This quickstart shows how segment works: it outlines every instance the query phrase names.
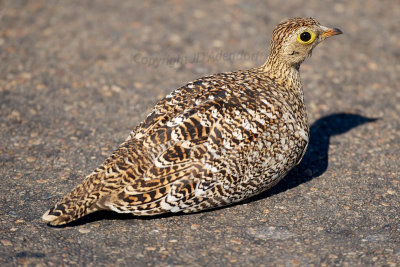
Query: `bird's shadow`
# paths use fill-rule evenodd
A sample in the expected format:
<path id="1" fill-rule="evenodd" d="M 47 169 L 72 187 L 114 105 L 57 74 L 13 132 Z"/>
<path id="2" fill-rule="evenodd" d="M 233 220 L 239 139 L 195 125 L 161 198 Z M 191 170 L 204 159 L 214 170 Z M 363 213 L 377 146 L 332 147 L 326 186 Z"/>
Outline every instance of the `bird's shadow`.
<path id="1" fill-rule="evenodd" d="M 245 201 L 250 202 L 262 199 L 286 191 L 321 175 L 326 171 L 329 162 L 328 155 L 330 140 L 332 136 L 343 134 L 352 129 L 366 123 L 372 122 L 378 120 L 375 118 L 368 118 L 357 114 L 337 113 L 320 118 L 310 126 L 310 141 L 306 152 L 300 164 L 291 171 L 284 179 L 271 189 L 264 192 Z M 66 225 L 67 226 L 76 226 L 100 220 L 109 219 L 113 220 L 117 219 L 121 220 L 138 219 L 145 220 L 157 218 L 164 218 L 178 215 L 176 214 L 167 214 L 163 215 L 139 217 L 128 214 L 120 214 L 108 211 L 99 211 L 79 219 Z"/>

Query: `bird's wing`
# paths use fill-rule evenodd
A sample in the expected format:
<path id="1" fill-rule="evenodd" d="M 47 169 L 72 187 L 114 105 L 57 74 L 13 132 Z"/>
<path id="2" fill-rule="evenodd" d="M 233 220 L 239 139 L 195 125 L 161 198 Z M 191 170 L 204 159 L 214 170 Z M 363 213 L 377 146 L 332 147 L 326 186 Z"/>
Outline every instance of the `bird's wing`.
<path id="1" fill-rule="evenodd" d="M 175 113 L 175 116 L 165 115 L 161 125 L 154 126 L 150 124 L 146 127 L 146 121 L 136 133 L 146 133 L 138 138 L 130 138 L 122 145 L 123 150 L 112 155 L 116 158 L 110 161 L 120 176 L 119 189 L 114 188 L 109 195 L 100 201 L 100 205 L 118 212 L 130 212 L 140 214 L 149 214 L 170 211 L 178 211 L 189 206 L 198 204 L 208 199 L 213 190 L 221 190 L 227 179 L 218 179 L 218 175 L 229 175 L 220 170 L 227 167 L 220 163 L 220 157 L 229 157 L 245 150 L 247 144 L 254 140 L 264 131 L 267 124 L 259 121 L 255 118 L 256 114 L 251 114 L 248 110 L 257 110 L 256 103 L 247 100 L 247 106 L 242 103 L 243 99 L 228 98 L 223 88 L 193 100 L 196 104 L 180 113 Z M 134 155 L 134 159 L 126 160 L 127 155 Z"/>

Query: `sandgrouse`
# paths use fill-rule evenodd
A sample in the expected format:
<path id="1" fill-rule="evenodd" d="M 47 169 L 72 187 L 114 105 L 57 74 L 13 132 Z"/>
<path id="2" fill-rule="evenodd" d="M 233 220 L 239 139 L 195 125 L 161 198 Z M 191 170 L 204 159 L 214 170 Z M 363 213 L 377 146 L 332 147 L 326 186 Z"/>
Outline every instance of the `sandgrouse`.
<path id="1" fill-rule="evenodd" d="M 313 18 L 293 18 L 279 24 L 273 32 L 268 60 L 260 67 L 241 71 L 217 74 L 201 78 L 175 90 L 158 103 L 144 121 L 139 124 L 113 154 L 99 167 L 86 177 L 84 181 L 43 215 L 42 219 L 52 225 L 60 225 L 68 223 L 87 214 L 100 210 L 110 210 L 120 213 L 131 213 L 135 215 L 155 215 L 170 212 L 194 212 L 227 205 L 237 202 L 257 194 L 270 188 L 283 178 L 303 158 L 309 139 L 309 130 L 299 72 L 300 65 L 311 53 L 314 47 L 328 37 L 342 33 L 339 29 L 323 27 Z"/>

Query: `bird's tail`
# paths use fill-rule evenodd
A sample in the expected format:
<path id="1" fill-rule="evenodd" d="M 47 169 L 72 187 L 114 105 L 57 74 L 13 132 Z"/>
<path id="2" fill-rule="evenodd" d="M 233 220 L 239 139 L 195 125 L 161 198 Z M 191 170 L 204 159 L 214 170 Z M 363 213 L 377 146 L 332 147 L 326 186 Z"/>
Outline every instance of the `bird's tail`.
<path id="1" fill-rule="evenodd" d="M 105 209 L 105 208 L 98 205 L 98 201 L 100 197 L 101 188 L 101 179 L 102 171 L 97 170 L 86 177 L 84 181 L 68 194 L 53 207 L 49 210 L 42 216 L 42 220 L 54 226 L 66 224 L 95 211 Z"/>

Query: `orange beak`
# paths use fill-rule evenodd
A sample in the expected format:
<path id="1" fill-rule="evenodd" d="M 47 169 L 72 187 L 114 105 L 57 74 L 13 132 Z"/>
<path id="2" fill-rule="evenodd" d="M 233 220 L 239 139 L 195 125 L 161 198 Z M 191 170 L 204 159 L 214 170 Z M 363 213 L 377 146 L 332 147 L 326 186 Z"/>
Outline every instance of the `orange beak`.
<path id="1" fill-rule="evenodd" d="M 321 34 L 321 37 L 324 39 L 332 36 L 341 34 L 343 33 L 340 29 L 336 28 L 330 28 L 328 29 Z"/>

